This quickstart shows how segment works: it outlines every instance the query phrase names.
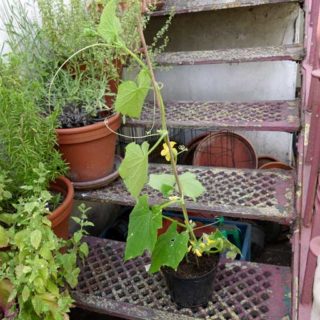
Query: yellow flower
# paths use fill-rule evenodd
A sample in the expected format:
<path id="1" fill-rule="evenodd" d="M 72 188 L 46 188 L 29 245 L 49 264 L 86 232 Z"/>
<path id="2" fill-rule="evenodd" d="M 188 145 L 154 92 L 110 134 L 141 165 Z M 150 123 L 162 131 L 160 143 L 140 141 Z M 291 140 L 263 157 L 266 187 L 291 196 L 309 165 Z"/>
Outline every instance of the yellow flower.
<path id="1" fill-rule="evenodd" d="M 163 150 L 161 152 L 161 156 L 165 157 L 165 159 L 169 162 L 171 159 L 168 145 L 165 142 L 163 145 Z M 172 142 L 174 141 L 170 142 L 170 145 L 172 149 L 174 154 L 177 155 L 177 151 L 174 147 L 176 144 L 176 142 Z"/>
<path id="2" fill-rule="evenodd" d="M 199 257 L 203 256 L 202 255 L 202 254 L 199 249 L 194 249 L 194 253 Z"/>
<path id="3" fill-rule="evenodd" d="M 170 196 L 169 199 L 171 201 L 175 201 L 179 200 L 179 197 L 177 196 Z"/>
<path id="4" fill-rule="evenodd" d="M 207 245 L 211 245 L 215 243 L 215 241 L 210 239 L 208 239 L 207 244 Z"/>

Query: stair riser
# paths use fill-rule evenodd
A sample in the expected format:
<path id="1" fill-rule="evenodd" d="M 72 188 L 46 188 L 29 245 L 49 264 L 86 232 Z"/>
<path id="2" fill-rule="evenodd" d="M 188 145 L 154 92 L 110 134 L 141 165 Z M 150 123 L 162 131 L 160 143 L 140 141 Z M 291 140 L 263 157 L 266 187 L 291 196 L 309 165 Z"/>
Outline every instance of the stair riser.
<path id="1" fill-rule="evenodd" d="M 171 40 L 165 50 L 169 51 L 210 50 L 225 48 L 238 48 L 270 46 L 276 46 L 286 44 L 292 44 L 296 31 L 295 22 L 301 10 L 298 4 L 294 3 L 281 4 L 219 11 L 202 12 L 193 14 L 176 15 L 171 24 L 169 30 L 168 35 Z M 165 17 L 154 17 L 149 24 L 147 30 L 147 42 L 152 44 L 154 35 L 163 25 L 167 18 Z"/>
<path id="2" fill-rule="evenodd" d="M 296 84 L 296 76 L 298 69 L 298 64 L 294 62 L 285 61 L 287 62 L 266 62 L 212 65 L 180 66 L 174 66 L 162 71 L 157 71 L 156 76 L 158 81 L 164 84 L 162 92 L 165 100 L 170 101 L 175 101 L 179 100 L 186 101 L 230 101 L 239 102 L 263 100 L 291 100 L 295 99 Z"/>

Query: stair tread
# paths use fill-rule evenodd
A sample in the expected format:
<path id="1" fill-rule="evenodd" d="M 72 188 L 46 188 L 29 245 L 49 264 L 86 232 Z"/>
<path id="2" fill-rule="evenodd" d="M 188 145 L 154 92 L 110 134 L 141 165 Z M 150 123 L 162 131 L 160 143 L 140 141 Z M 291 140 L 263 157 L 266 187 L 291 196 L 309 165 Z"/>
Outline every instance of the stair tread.
<path id="1" fill-rule="evenodd" d="M 164 5 L 162 9 L 158 11 L 153 12 L 152 15 L 156 16 L 169 14 L 173 9 L 175 14 L 191 13 L 196 12 L 206 11 L 210 11 L 222 9 L 229 9 L 233 8 L 255 6 L 269 4 L 288 3 L 297 2 L 300 0 L 166 0 Z"/>
<path id="2" fill-rule="evenodd" d="M 197 51 L 166 52 L 162 53 L 155 57 L 156 62 L 160 65 L 183 65 L 206 64 L 236 63 L 245 62 L 270 61 L 276 61 L 289 60 L 298 61 L 302 60 L 304 52 L 303 46 L 295 44 L 291 45 L 246 48 L 224 49 L 213 50 Z"/>
<path id="3" fill-rule="evenodd" d="M 89 237 L 85 237 L 90 249 L 89 255 L 81 266 L 78 287 L 71 293 L 78 307 L 100 313 L 128 319 L 145 319 L 156 320 L 178 319 L 182 320 L 205 319 L 285 319 L 290 313 L 290 302 L 291 275 L 290 268 L 242 261 L 232 261 L 221 260 L 217 269 L 216 280 L 214 284 L 212 298 L 207 306 L 192 309 L 178 308 L 172 303 L 166 289 L 166 285 L 161 273 L 151 275 L 146 272 L 146 266 L 150 264 L 150 258 L 146 255 L 123 263 L 124 243 L 111 240 Z"/>
<path id="4" fill-rule="evenodd" d="M 291 101 L 270 101 L 248 102 L 202 102 L 194 101 L 184 102 L 182 101 L 166 103 L 166 109 L 167 123 L 169 128 L 210 129 L 238 129 L 268 131 L 279 131 L 294 132 L 298 131 L 300 126 L 299 111 L 299 100 Z M 144 107 L 140 120 L 128 119 L 127 124 L 134 126 L 142 126 L 146 127 L 154 125 L 155 129 L 161 126 L 160 114 L 157 107 L 154 113 L 154 103 L 147 103 Z"/>
<path id="5" fill-rule="evenodd" d="M 281 170 L 264 170 L 238 169 L 207 167 L 185 166 L 177 166 L 180 174 L 187 171 L 194 173 L 206 188 L 206 193 L 195 202 L 188 198 L 186 200 L 186 204 L 189 211 L 201 213 L 205 215 L 212 215 L 233 217 L 249 219 L 266 220 L 286 224 L 292 223 L 295 218 L 294 199 L 294 178 L 292 172 Z M 128 192 L 122 180 L 118 179 L 106 187 L 100 189 L 89 191 L 79 190 L 76 194 L 76 199 L 83 200 L 94 201 L 124 205 L 133 206 L 135 202 Z M 147 192 L 151 204 L 156 204 L 163 201 L 161 194 L 150 187 L 146 186 L 143 192 Z M 170 173 L 170 166 L 161 164 L 149 164 L 149 173 Z M 175 206 L 168 208 L 174 210 L 179 209 Z"/>

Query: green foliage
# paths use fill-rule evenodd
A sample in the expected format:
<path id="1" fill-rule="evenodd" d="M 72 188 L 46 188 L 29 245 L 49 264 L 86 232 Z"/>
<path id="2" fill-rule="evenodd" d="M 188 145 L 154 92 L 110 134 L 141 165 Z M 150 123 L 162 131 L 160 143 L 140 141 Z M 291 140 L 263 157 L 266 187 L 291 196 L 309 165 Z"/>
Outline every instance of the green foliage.
<path id="1" fill-rule="evenodd" d="M 55 128 L 57 124 L 57 119 L 55 114 L 46 117 L 41 113 L 41 109 L 36 105 L 32 95 L 32 88 L 37 88 L 37 83 L 31 83 L 27 84 L 20 79 L 18 74 L 15 73 L 15 62 L 11 60 L 7 63 L 0 63 L 0 106 L 0 166 L 1 172 L 7 172 L 10 177 L 6 185 L 6 197 L 12 194 L 16 198 L 22 191 L 19 186 L 26 185 L 33 185 L 36 180 L 40 189 L 46 189 L 50 181 L 63 174 L 66 170 L 66 166 L 59 153 L 56 149 L 56 135 Z M 38 170 L 46 171 L 45 176 L 40 178 Z"/>
<path id="2" fill-rule="evenodd" d="M 130 215 L 129 226 L 125 256 L 126 260 L 134 258 L 148 251 L 151 255 L 151 263 L 150 272 L 158 272 L 162 266 L 167 266 L 176 270 L 180 263 L 189 251 L 197 256 L 226 251 L 231 258 L 239 251 L 219 232 L 213 233 L 202 239 L 197 239 L 193 230 L 195 225 L 189 218 L 186 210 L 185 197 L 192 198 L 195 202 L 205 191 L 205 189 L 194 173 L 187 172 L 180 175 L 176 168 L 177 158 L 180 153 L 175 147 L 176 142 L 169 140 L 165 114 L 165 109 L 159 86 L 153 79 L 152 58 L 152 53 L 149 54 L 148 49 L 144 46 L 146 56 L 144 60 L 129 48 L 122 38 L 123 34 L 119 18 L 117 16 L 116 1 L 111 0 L 105 8 L 100 21 L 99 32 L 108 44 L 115 46 L 118 50 L 128 53 L 140 69 L 136 81 L 129 80 L 121 82 L 115 104 L 115 109 L 123 115 L 135 118 L 140 118 L 144 102 L 150 88 L 151 82 L 161 114 L 161 130 L 158 131 L 159 137 L 155 144 L 149 149 L 149 143 L 143 142 L 141 146 L 132 141 L 126 148 L 125 157 L 119 169 L 120 174 L 129 192 L 138 201 Z M 161 204 L 150 207 L 147 195 L 139 196 L 148 179 L 148 155 L 162 143 L 164 148 L 161 155 L 171 162 L 172 174 L 151 174 L 149 180 L 149 186 L 163 194 L 165 201 Z M 180 204 L 184 217 L 184 223 L 178 224 L 185 229 L 179 233 L 177 229 L 177 222 L 173 222 L 165 234 L 157 238 L 158 230 L 162 227 L 163 209 L 174 204 Z M 136 25 L 134 29 L 142 30 L 143 22 L 139 13 L 136 17 Z M 163 30 L 163 35 L 167 29 L 168 25 Z M 140 5 L 139 1 L 131 2 Z M 142 35 L 141 43 L 145 43 Z"/>
<path id="3" fill-rule="evenodd" d="M 0 114 L 0 167 L 2 172 L 7 172 L 8 177 L 6 189 L 6 197 L 10 194 L 16 197 L 22 192 L 20 186 L 33 184 L 36 179 L 40 189 L 45 189 L 51 181 L 65 172 L 66 166 L 59 153 L 55 148 L 56 142 L 56 136 L 55 129 L 57 121 L 54 114 L 47 117 L 41 114 L 41 110 L 36 106 L 34 101 L 30 96 L 28 88 L 25 88 L 16 75 L 11 73 L 11 66 L 9 64 L 0 66 L 0 70 L 4 71 L 0 76 L 0 99 L 1 103 Z M 45 177 L 39 178 L 37 169 L 41 166 L 41 169 L 46 171 Z"/>
<path id="4" fill-rule="evenodd" d="M 0 174 L 0 203 L 8 200 L 11 199 L 12 195 L 10 191 L 6 190 L 7 183 L 8 184 L 13 181 L 12 180 L 7 178 L 7 176 L 4 171 L 1 173 Z M 0 210 L 2 209 L 0 205 Z M 1 215 L 0 217 L 0 222 L 1 220 Z"/>
<path id="5" fill-rule="evenodd" d="M 48 206 L 51 196 L 48 191 L 26 185 L 25 189 L 32 189 L 30 195 L 21 197 L 12 205 L 16 219 L 4 227 L 0 226 L 0 246 L 8 249 L 0 253 L 0 305 L 4 310 L 9 320 L 9 314 L 15 315 L 13 319 L 24 320 L 38 320 L 65 320 L 73 301 L 69 293 L 69 287 L 74 288 L 77 284 L 77 280 L 80 270 L 77 265 L 77 257 L 84 258 L 88 253 L 88 246 L 80 240 L 85 233 L 84 227 L 92 224 L 86 220 L 85 212 L 88 210 L 81 206 L 82 216 L 78 220 L 81 228 L 68 240 L 64 240 L 57 237 L 52 230 L 51 223 L 48 219 Z"/>
<path id="6" fill-rule="evenodd" d="M 9 242 L 9 236 L 7 231 L 0 225 L 0 249 L 3 248 L 7 247 Z"/>
<path id="7" fill-rule="evenodd" d="M 104 10 L 101 16 L 100 23 L 98 27 L 98 31 L 99 33 L 104 39 L 108 44 L 117 43 L 119 40 L 119 36 L 122 31 L 120 20 L 117 16 L 116 14 L 118 1 L 114 0 L 110 0 L 106 5 Z"/>
<path id="8" fill-rule="evenodd" d="M 197 178 L 196 175 L 190 172 L 187 172 L 179 176 L 180 181 L 183 191 L 184 195 L 185 195 L 193 199 L 194 201 L 205 192 L 205 189 L 201 183 Z"/>
<path id="9" fill-rule="evenodd" d="M 183 190 L 184 195 L 189 197 L 193 199 L 194 201 L 205 192 L 205 189 L 201 183 L 197 179 L 196 175 L 189 172 L 179 175 L 181 186 Z M 164 174 L 151 174 L 150 176 L 149 185 L 153 188 L 161 192 L 165 196 L 169 196 L 175 188 L 178 193 L 178 189 L 174 175 Z"/>
<path id="10" fill-rule="evenodd" d="M 142 110 L 143 104 L 148 93 L 150 88 L 151 80 L 149 73 L 147 69 L 142 69 L 139 73 L 137 77 L 137 81 L 124 81 L 120 84 L 118 93 L 115 104 L 115 110 L 120 113 L 134 118 L 140 118 Z"/>
<path id="11" fill-rule="evenodd" d="M 226 253 L 227 258 L 231 259 L 235 259 L 239 253 L 241 256 L 241 251 L 226 238 L 223 233 L 218 230 L 209 234 L 204 233 L 199 239 L 191 241 L 191 245 L 190 250 L 195 254 L 200 257 L 204 254 L 212 254 L 221 252 Z"/>
<path id="12" fill-rule="evenodd" d="M 149 181 L 149 185 L 154 189 L 159 191 L 165 196 L 166 196 L 170 195 L 173 190 L 176 183 L 176 181 L 174 175 L 170 174 L 151 174 L 150 177 Z"/>
<path id="13" fill-rule="evenodd" d="M 148 180 L 148 157 L 149 145 L 146 141 L 141 146 L 133 142 L 129 144 L 126 148 L 126 154 L 124 159 L 119 168 L 119 172 L 125 183 L 129 191 L 134 198 L 138 197 L 141 191 Z"/>
<path id="14" fill-rule="evenodd" d="M 175 271 L 182 260 L 188 251 L 189 236 L 187 230 L 180 233 L 177 232 L 177 223 L 175 222 L 168 228 L 167 232 L 160 236 L 152 253 L 152 261 L 150 269 L 150 272 L 154 273 L 160 270 L 161 266 L 167 266 L 173 268 Z"/>
<path id="15" fill-rule="evenodd" d="M 143 254 L 145 250 L 152 252 L 156 243 L 157 239 L 157 230 L 162 227 L 162 212 L 161 208 L 157 207 L 149 208 L 148 199 L 148 195 L 144 195 L 138 198 L 137 203 L 130 215 L 129 227 L 128 232 L 127 244 L 125 254 L 125 260 L 134 258 Z"/>

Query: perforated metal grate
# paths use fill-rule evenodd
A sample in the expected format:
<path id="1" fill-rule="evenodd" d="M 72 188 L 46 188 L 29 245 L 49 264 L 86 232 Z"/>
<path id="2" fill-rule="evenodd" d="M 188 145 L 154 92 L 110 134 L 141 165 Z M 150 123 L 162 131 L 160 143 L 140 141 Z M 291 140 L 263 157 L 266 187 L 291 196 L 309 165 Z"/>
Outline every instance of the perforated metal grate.
<path id="1" fill-rule="evenodd" d="M 287 2 L 296 2 L 299 0 L 166 0 L 163 8 L 159 11 L 153 13 L 153 15 L 160 15 L 169 14 L 173 7 L 176 14 L 182 13 L 197 12 L 214 10 L 223 9 L 241 7 L 254 6 L 266 4 L 273 4 Z"/>
<path id="2" fill-rule="evenodd" d="M 146 266 L 150 263 L 150 259 L 146 256 L 124 263 L 123 258 L 124 243 L 88 237 L 87 240 L 90 246 L 90 254 L 82 268 L 79 280 L 79 284 L 74 294 L 77 304 L 82 307 L 101 312 L 136 319 L 185 319 L 200 319 L 243 320 L 262 319 L 279 320 L 289 314 L 290 306 L 290 272 L 289 268 L 241 262 L 220 262 L 213 290 L 212 298 L 206 308 L 201 307 L 192 309 L 178 308 L 171 302 L 165 282 L 161 274 L 149 275 L 146 271 Z"/>
<path id="3" fill-rule="evenodd" d="M 167 125 L 171 128 L 196 128 L 207 129 L 226 128 L 241 129 L 285 131 L 293 132 L 298 130 L 300 125 L 298 109 L 298 101 L 267 101 L 265 102 L 237 103 L 193 102 L 170 102 L 166 104 Z M 131 125 L 144 126 L 152 126 L 154 121 L 155 127 L 159 127 L 161 123 L 158 108 L 154 109 L 154 105 L 149 103 L 144 106 L 142 115 L 140 120 L 129 119 L 127 123 Z"/>
<path id="4" fill-rule="evenodd" d="M 275 46 L 263 47 L 247 48 L 225 49 L 202 51 L 169 52 L 160 54 L 156 58 L 156 62 L 162 65 L 183 65 L 206 64 L 233 63 L 245 62 L 264 61 L 298 60 L 302 60 L 304 51 L 302 46 L 298 45 L 286 45 L 284 46 Z"/>
<path id="5" fill-rule="evenodd" d="M 197 177 L 206 188 L 206 192 L 195 202 L 190 199 L 186 202 L 188 209 L 197 212 L 243 218 L 268 220 L 288 224 L 292 222 L 294 218 L 294 180 L 291 172 L 280 170 L 275 171 L 261 170 L 255 170 L 199 167 L 189 166 L 178 166 L 179 174 L 188 171 L 197 175 Z M 134 205 L 134 200 L 127 191 L 121 179 L 120 178 L 105 188 L 86 192 L 77 192 L 75 196 L 79 199 L 112 203 L 124 205 Z M 143 191 L 149 195 L 150 204 L 157 204 L 163 201 L 161 193 L 147 186 Z M 150 164 L 149 173 L 170 173 L 170 167 L 166 165 Z M 170 209 L 177 209 L 175 206 Z"/>

